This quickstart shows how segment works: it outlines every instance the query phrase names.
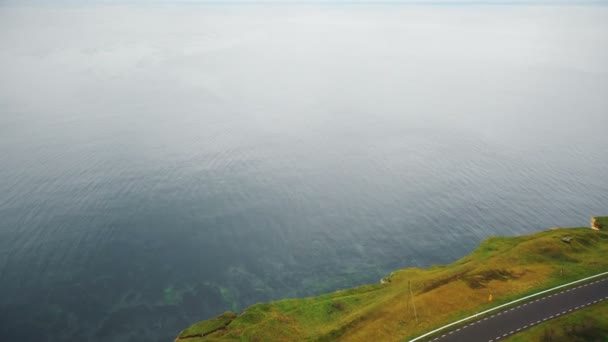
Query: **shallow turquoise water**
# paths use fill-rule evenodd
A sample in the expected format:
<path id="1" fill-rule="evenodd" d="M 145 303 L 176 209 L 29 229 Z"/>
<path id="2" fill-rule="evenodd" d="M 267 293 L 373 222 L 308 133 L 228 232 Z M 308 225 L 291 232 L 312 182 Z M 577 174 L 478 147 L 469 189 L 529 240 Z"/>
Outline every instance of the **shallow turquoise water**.
<path id="1" fill-rule="evenodd" d="M 374 281 L 397 268 L 450 262 L 470 252 L 482 239 L 492 235 L 517 235 L 550 227 L 588 225 L 589 217 L 608 211 L 608 96 L 607 8 L 601 7 L 314 7 L 112 6 L 108 7 L 0 7 L 0 190 L 0 337 L 23 341 L 167 341 L 192 322 L 261 301 L 314 294 Z"/>

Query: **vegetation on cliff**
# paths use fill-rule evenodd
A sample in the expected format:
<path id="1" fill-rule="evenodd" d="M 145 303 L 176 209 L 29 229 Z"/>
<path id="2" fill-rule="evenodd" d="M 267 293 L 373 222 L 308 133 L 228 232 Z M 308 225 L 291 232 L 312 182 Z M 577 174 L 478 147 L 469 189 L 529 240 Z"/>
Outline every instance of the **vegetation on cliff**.
<path id="1" fill-rule="evenodd" d="M 275 302 L 255 304 L 238 315 L 225 314 L 214 319 L 196 323 L 178 336 L 177 341 L 188 342 L 230 340 L 253 341 L 327 340 L 367 341 L 372 340 L 399 341 L 414 337 L 439 326 L 513 299 L 593 274 L 608 270 L 608 234 L 605 230 L 595 231 L 588 228 L 559 228 L 519 237 L 494 237 L 487 239 L 471 254 L 449 265 L 431 267 L 427 269 L 411 268 L 395 271 L 380 284 L 356 287 L 310 298 L 280 300 Z M 205 331 L 195 335 L 192 331 Z"/>

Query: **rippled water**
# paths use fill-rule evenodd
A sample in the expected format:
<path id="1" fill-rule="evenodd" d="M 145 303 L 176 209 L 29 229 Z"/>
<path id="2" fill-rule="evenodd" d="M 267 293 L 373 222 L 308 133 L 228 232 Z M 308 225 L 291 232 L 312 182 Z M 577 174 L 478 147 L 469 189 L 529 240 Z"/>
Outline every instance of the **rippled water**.
<path id="1" fill-rule="evenodd" d="M 608 7 L 585 7 L 253 6 L 110 6 L 106 7 L 0 7 L 0 339 L 26 341 L 168 341 L 189 324 L 230 309 L 238 310 L 258 301 L 315 294 L 377 280 L 395 268 L 450 262 L 470 252 L 482 239 L 492 235 L 515 235 L 555 226 L 588 225 L 589 216 L 608 213 Z"/>

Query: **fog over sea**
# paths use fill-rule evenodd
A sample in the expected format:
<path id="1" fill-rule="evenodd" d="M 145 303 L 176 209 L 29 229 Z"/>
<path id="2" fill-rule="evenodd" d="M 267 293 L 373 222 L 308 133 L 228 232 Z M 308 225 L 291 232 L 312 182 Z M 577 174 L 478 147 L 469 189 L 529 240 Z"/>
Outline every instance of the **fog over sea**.
<path id="1" fill-rule="evenodd" d="M 185 326 L 228 310 L 239 311 L 256 302 L 312 295 L 372 282 L 398 268 L 448 263 L 471 252 L 485 237 L 522 235 L 555 226 L 588 226 L 590 216 L 608 213 L 608 6 L 432 6 L 372 5 L 204 5 L 172 4 L 50 5 L 0 6 L 0 341 L 171 341 Z"/>

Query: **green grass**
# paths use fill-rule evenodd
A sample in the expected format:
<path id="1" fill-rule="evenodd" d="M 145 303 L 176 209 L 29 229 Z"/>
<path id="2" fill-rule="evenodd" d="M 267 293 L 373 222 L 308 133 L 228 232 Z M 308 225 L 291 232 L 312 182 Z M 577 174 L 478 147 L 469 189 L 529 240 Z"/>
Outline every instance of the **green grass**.
<path id="1" fill-rule="evenodd" d="M 604 301 L 600 303 L 578 311 L 573 312 L 556 319 L 538 325 L 514 335 L 503 341 L 516 342 L 541 341 L 551 342 L 554 341 L 574 342 L 603 341 L 608 341 L 608 302 Z"/>
<path id="2" fill-rule="evenodd" d="M 418 336 L 437 327 L 517 298 L 591 275 L 608 270 L 608 233 L 587 228 L 569 228 L 549 230 L 530 235 L 517 237 L 493 237 L 486 240 L 471 254 L 449 265 L 431 267 L 427 269 L 410 268 L 397 271 L 392 274 L 388 283 L 356 287 L 310 298 L 280 300 L 275 302 L 256 304 L 246 309 L 226 327 L 199 339 L 206 341 L 234 340 L 245 341 L 331 341 L 337 340 L 358 341 L 380 340 L 385 341 L 401 341 Z M 197 325 L 205 325 L 207 321 L 203 321 L 186 330 L 195 329 Z M 572 237 L 570 243 L 562 242 L 563 237 Z M 491 293 L 494 300 L 489 303 L 488 298 Z"/>
<path id="3" fill-rule="evenodd" d="M 178 339 L 190 339 L 196 337 L 202 337 L 221 329 L 225 328 L 229 324 L 236 318 L 236 314 L 230 312 L 226 312 L 212 319 L 202 321 L 191 326 L 180 333 Z"/>

